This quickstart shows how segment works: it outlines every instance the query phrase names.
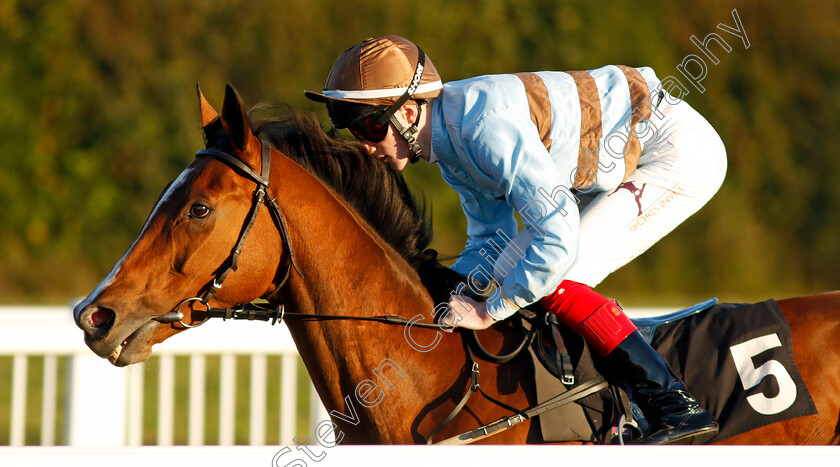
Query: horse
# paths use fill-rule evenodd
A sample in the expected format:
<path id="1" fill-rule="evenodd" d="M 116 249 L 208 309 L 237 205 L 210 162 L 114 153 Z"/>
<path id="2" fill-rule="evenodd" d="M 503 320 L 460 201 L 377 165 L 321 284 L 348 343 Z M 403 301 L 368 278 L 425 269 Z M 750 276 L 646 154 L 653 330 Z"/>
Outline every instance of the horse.
<path id="1" fill-rule="evenodd" d="M 119 367 L 147 360 L 154 345 L 205 321 L 211 306 L 231 307 L 261 298 L 279 314 L 336 317 L 355 316 L 372 320 L 314 319 L 285 320 L 308 373 L 333 422 L 323 429 L 336 432 L 336 440 L 348 444 L 423 444 L 471 388 L 479 385 L 486 395 L 517 409 L 536 404 L 533 370 L 519 357 L 505 363 L 471 362 L 460 332 L 445 332 L 431 323 L 436 303 L 417 275 L 420 267 L 437 261 L 426 252 L 431 229 L 425 209 L 414 200 L 400 177 L 366 154 L 360 144 L 327 136 L 313 115 L 254 121 L 233 86 L 227 85 L 221 115 L 197 92 L 206 147 L 162 193 L 135 241 L 100 284 L 74 309 L 74 318 L 91 350 Z M 792 330 L 795 359 L 819 413 L 776 423 L 724 440 L 729 444 L 837 444 L 840 440 L 840 339 L 840 291 L 778 301 Z M 475 397 L 435 436 L 453 437 L 511 413 L 487 398 Z M 492 352 L 506 353 L 518 344 L 520 332 L 505 320 L 480 333 L 483 345 Z M 538 419 L 525 421 L 481 442 L 500 444 L 540 443 Z M 377 323 L 376 316 L 401 316 L 403 325 Z"/>

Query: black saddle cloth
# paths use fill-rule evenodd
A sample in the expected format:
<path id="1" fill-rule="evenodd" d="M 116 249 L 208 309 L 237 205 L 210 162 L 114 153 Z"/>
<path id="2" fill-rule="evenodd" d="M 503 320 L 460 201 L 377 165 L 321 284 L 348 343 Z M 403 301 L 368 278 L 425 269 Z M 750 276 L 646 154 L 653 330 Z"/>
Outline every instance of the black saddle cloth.
<path id="1" fill-rule="evenodd" d="M 667 361 L 676 375 L 681 378 L 698 402 L 709 410 L 721 425 L 720 433 L 709 442 L 716 442 L 765 425 L 818 412 L 794 362 L 790 329 L 775 300 L 753 304 L 719 304 L 678 320 L 657 325 L 648 334 L 652 345 Z M 608 441 L 617 416 L 615 391 L 605 390 L 579 401 L 577 408 L 560 410 L 539 415 L 544 441 Z M 544 377 L 548 373 L 558 374 L 551 355 L 553 345 L 545 332 L 537 333 L 530 350 L 534 360 L 539 402 L 573 387 L 564 385 L 555 377 Z M 593 360 L 581 337 L 565 328 L 560 330 L 574 368 L 576 385 L 587 381 L 598 374 L 597 358 Z M 632 411 L 637 417 L 640 413 L 636 408 Z M 581 413 L 585 414 L 586 423 L 582 422 Z M 541 353 L 550 357 L 540 359 Z M 546 361 L 548 368 L 543 367 L 542 361 Z"/>

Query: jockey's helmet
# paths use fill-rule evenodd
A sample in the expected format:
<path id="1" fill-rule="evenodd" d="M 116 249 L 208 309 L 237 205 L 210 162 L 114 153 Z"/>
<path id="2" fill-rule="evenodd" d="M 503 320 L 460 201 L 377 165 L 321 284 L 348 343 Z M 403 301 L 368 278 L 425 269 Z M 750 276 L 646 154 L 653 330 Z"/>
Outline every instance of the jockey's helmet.
<path id="1" fill-rule="evenodd" d="M 375 38 L 369 38 L 345 50 L 335 62 L 328 76 L 323 92 L 305 91 L 305 95 L 312 100 L 326 104 L 331 121 L 336 128 L 344 128 L 360 118 L 375 112 L 382 111 L 381 122 L 386 124 L 397 109 L 409 99 L 420 100 L 435 98 L 439 95 L 442 87 L 441 79 L 432 62 L 418 46 L 405 38 L 391 35 Z"/>

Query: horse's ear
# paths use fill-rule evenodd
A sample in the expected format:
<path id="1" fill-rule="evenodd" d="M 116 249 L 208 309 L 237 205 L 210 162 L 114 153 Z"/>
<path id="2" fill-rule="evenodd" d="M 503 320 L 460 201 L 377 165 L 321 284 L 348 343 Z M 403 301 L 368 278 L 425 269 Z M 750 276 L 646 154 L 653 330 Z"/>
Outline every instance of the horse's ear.
<path id="1" fill-rule="evenodd" d="M 221 119 L 227 133 L 234 148 L 240 151 L 241 157 L 246 158 L 250 155 L 254 156 L 255 161 L 243 160 L 248 163 L 253 167 L 260 167 L 259 157 L 261 157 L 259 149 L 259 140 L 252 133 L 250 122 L 240 97 L 236 89 L 231 84 L 227 84 Z"/>
<path id="2" fill-rule="evenodd" d="M 201 91 L 198 83 L 196 83 L 196 89 L 198 97 L 201 120 L 201 124 L 202 128 L 205 128 L 216 119 L 219 115 L 218 113 L 207 100 Z"/>

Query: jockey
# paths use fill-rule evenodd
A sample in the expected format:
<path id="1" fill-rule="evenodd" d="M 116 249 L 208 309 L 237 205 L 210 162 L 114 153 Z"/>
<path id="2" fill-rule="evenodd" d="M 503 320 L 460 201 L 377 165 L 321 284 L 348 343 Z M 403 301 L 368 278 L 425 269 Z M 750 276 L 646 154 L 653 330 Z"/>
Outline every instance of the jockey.
<path id="1" fill-rule="evenodd" d="M 438 166 L 445 181 L 458 193 L 468 222 L 466 248 L 452 268 L 468 277 L 468 286 L 488 299 L 482 303 L 456 292 L 448 302 L 460 319 L 449 313 L 450 324 L 471 329 L 483 329 L 514 314 L 520 308 L 536 302 L 582 336 L 601 357 L 609 374 L 627 384 L 650 426 L 636 444 L 701 443 L 718 433 L 718 423 L 691 395 L 662 358 L 649 345 L 617 304 L 591 289 L 611 273 L 641 254 L 711 199 L 723 181 L 726 168 L 725 148 L 716 132 L 704 118 L 684 102 L 669 95 L 651 69 L 610 66 L 588 71 L 525 73 L 483 76 L 444 84 L 431 61 L 418 46 L 399 36 L 368 38 L 343 52 L 334 63 L 322 93 L 305 91 L 311 100 L 325 103 L 333 126 L 347 129 L 376 157 L 396 172 L 421 159 Z M 519 213 L 524 227 L 519 233 L 514 213 Z"/>

